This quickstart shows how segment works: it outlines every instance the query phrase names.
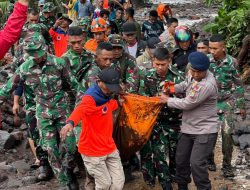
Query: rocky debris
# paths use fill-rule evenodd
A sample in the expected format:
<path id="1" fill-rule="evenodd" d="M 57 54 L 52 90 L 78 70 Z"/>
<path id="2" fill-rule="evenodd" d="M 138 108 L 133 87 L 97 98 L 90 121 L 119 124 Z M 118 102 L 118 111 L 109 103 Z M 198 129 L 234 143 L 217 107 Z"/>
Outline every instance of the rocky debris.
<path id="1" fill-rule="evenodd" d="M 0 183 L 1 183 L 7 180 L 8 178 L 9 177 L 5 174 L 0 174 Z"/>
<path id="2" fill-rule="evenodd" d="M 14 147 L 15 143 L 15 137 L 9 133 L 5 131 L 0 130 L 0 149 L 10 149 Z"/>
<path id="3" fill-rule="evenodd" d="M 11 149 L 15 147 L 13 146 L 15 146 L 17 142 L 21 142 L 24 138 L 24 135 L 22 131 L 16 131 L 9 133 L 6 131 L 0 130 L 0 149 Z"/>
<path id="4" fill-rule="evenodd" d="M 27 176 L 23 178 L 22 177 L 22 181 L 23 185 L 29 185 L 34 184 L 38 182 L 38 180 L 36 176 Z"/>
<path id="5" fill-rule="evenodd" d="M 17 173 L 17 169 L 12 165 L 10 165 L 5 162 L 1 162 L 0 165 L 0 172 L 1 170 L 4 171 L 12 173 Z"/>
<path id="6" fill-rule="evenodd" d="M 16 168 L 18 173 L 23 174 L 24 174 L 30 170 L 30 166 L 23 158 L 22 160 L 18 160 L 18 161 L 12 163 L 12 165 Z"/>
<path id="7" fill-rule="evenodd" d="M 28 127 L 26 123 L 24 123 L 20 126 L 20 130 L 24 130 L 28 129 Z"/>
<path id="8" fill-rule="evenodd" d="M 24 139 L 24 135 L 22 131 L 14 131 L 16 132 L 12 132 L 11 135 L 12 136 L 13 136 L 16 141 L 22 141 Z"/>
<path id="9" fill-rule="evenodd" d="M 6 131 L 9 133 L 10 133 L 15 129 L 13 127 L 8 124 L 7 124 L 4 122 L 2 122 L 1 125 L 1 127 L 2 125 L 1 130 Z"/>
<path id="10" fill-rule="evenodd" d="M 17 188 L 21 186 L 22 186 L 22 181 L 14 178 L 9 178 L 9 180 L 7 184 L 7 188 L 11 188 L 9 189 L 13 188 Z"/>

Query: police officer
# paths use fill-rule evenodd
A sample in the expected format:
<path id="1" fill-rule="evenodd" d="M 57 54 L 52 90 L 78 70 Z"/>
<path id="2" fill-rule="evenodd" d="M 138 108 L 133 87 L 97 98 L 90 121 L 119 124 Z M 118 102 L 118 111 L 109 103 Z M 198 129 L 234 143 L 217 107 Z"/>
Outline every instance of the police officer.
<path id="1" fill-rule="evenodd" d="M 188 190 L 188 185 L 191 181 L 190 174 L 192 174 L 195 184 L 198 190 L 211 190 L 211 184 L 209 178 L 207 167 L 207 160 L 212 151 L 217 138 L 219 127 L 216 104 L 218 94 L 216 81 L 212 73 L 208 71 L 210 64 L 208 57 L 204 54 L 200 52 L 194 52 L 189 55 L 188 59 L 191 64 L 188 76 L 185 81 L 175 85 L 174 87 L 175 93 L 186 93 L 186 98 L 171 98 L 163 94 L 161 96 L 161 101 L 166 104 L 171 108 L 183 109 L 183 112 L 181 130 L 181 134 L 178 142 L 176 156 L 176 177 L 175 179 L 178 185 L 178 190 Z"/>

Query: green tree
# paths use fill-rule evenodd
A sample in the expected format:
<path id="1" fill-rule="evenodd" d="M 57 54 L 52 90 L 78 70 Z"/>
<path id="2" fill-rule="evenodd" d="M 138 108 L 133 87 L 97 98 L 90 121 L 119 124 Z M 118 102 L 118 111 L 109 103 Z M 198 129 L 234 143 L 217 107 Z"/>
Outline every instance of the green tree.
<path id="1" fill-rule="evenodd" d="M 227 44 L 227 46 L 229 53 L 235 56 L 238 54 L 241 43 L 245 35 L 249 34 L 250 30 L 249 31 L 250 23 L 250 1 L 248 0 L 207 0 L 207 3 L 210 5 L 214 3 L 220 3 L 221 7 L 220 7 L 218 12 L 218 16 L 216 16 L 214 21 L 204 27 L 204 30 L 208 32 L 212 32 L 214 34 L 218 33 L 226 36 Z"/>

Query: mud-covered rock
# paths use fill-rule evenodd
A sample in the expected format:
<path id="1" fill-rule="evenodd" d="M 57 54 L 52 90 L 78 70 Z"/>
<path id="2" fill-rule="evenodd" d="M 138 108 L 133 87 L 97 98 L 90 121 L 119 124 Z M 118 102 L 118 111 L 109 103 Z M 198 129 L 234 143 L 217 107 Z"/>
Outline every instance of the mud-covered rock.
<path id="1" fill-rule="evenodd" d="M 22 177 L 22 182 L 25 186 L 26 185 L 34 184 L 38 182 L 38 180 L 36 176 L 27 176 L 23 178 Z"/>
<path id="2" fill-rule="evenodd" d="M 14 147 L 15 143 L 15 137 L 9 133 L 5 131 L 1 130 L 0 131 L 0 149 L 10 149 Z"/>
<path id="3" fill-rule="evenodd" d="M 22 160 L 18 160 L 18 161 L 12 163 L 12 165 L 16 168 L 18 173 L 22 173 L 23 174 L 29 171 L 30 169 L 30 165 L 27 163 L 26 162 L 23 158 Z"/>
<path id="4" fill-rule="evenodd" d="M 6 181 L 8 178 L 9 177 L 5 174 L 3 173 L 1 174 L 0 175 L 0 183 Z"/>

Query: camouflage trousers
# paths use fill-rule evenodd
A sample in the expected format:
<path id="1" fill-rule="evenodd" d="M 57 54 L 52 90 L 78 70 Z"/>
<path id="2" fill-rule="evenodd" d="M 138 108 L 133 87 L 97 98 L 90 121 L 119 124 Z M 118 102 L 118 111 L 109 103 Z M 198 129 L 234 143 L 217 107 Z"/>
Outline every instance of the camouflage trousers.
<path id="1" fill-rule="evenodd" d="M 75 162 L 74 155 L 76 151 L 76 144 L 75 137 L 73 132 L 68 133 L 65 141 L 60 141 L 60 132 L 61 128 L 65 125 L 66 117 L 68 116 L 64 115 L 56 118 L 42 118 L 37 113 L 37 121 L 40 137 L 40 143 L 43 149 L 47 151 L 48 155 L 48 160 L 52 169 L 60 184 L 60 185 L 64 186 L 68 184 L 73 180 L 71 175 L 69 173 L 75 166 Z"/>
<path id="2" fill-rule="evenodd" d="M 40 138 L 39 133 L 39 131 L 37 127 L 37 120 L 34 111 L 28 111 L 26 112 L 25 121 L 28 126 L 28 138 L 31 138 L 34 142 L 34 144 L 36 148 L 36 153 L 37 157 L 40 161 L 43 160 L 47 159 L 47 152 L 42 149 L 40 144 L 39 143 Z"/>
<path id="3" fill-rule="evenodd" d="M 222 146 L 223 160 L 222 167 L 224 168 L 231 167 L 231 163 L 233 150 L 233 142 L 232 135 L 234 128 L 234 102 L 218 102 L 219 114 L 218 112 L 219 117 L 221 130 L 222 140 Z"/>
<path id="4" fill-rule="evenodd" d="M 223 161 L 223 165 L 222 163 L 223 168 L 231 167 L 231 163 L 233 150 L 233 141 L 232 137 L 233 123 L 230 118 L 234 116 L 230 113 L 226 112 L 225 113 L 219 116 L 221 124 L 222 145 Z"/>
<path id="5" fill-rule="evenodd" d="M 141 155 L 141 159 L 142 171 L 145 182 L 150 186 L 155 186 L 155 179 L 158 175 L 158 179 L 163 189 L 166 187 L 166 183 L 168 183 L 172 181 L 171 173 L 173 176 L 175 173 L 175 160 L 176 148 L 178 137 L 179 132 L 172 129 L 166 124 L 162 123 L 156 123 L 152 132 L 151 136 L 149 140 L 144 147 L 140 150 Z M 169 166 L 167 160 L 167 156 L 169 156 Z"/>
<path id="6" fill-rule="evenodd" d="M 39 142 L 39 131 L 37 127 L 37 121 L 36 119 L 35 112 L 31 111 L 28 111 L 26 112 L 25 121 L 28 126 L 28 137 L 32 139 L 34 142 L 35 146 L 37 146 Z"/>
<path id="7" fill-rule="evenodd" d="M 75 137 L 76 140 L 76 144 L 77 146 L 79 141 L 82 128 L 81 123 L 79 123 L 76 127 L 75 126 L 73 130 Z"/>

